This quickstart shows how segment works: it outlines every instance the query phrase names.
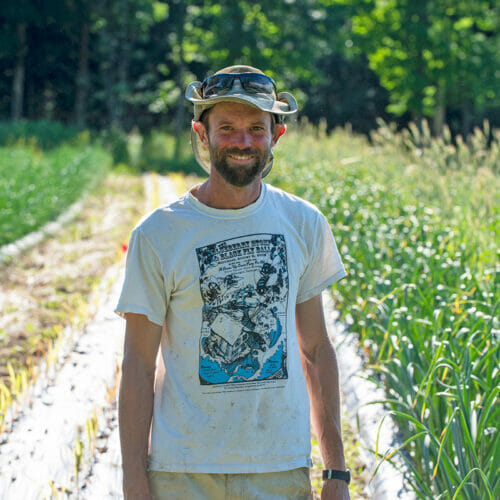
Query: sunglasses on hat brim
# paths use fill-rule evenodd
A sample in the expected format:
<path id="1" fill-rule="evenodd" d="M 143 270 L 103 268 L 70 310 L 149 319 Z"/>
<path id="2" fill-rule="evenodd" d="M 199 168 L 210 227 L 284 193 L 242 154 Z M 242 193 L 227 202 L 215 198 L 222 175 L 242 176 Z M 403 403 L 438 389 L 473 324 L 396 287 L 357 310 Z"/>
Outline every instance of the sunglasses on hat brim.
<path id="1" fill-rule="evenodd" d="M 224 95 L 232 89 L 235 79 L 238 79 L 243 89 L 248 93 L 263 93 L 275 97 L 277 93 L 276 84 L 269 76 L 257 73 L 221 73 L 207 77 L 203 82 L 201 88 L 203 98 L 209 98 Z"/>

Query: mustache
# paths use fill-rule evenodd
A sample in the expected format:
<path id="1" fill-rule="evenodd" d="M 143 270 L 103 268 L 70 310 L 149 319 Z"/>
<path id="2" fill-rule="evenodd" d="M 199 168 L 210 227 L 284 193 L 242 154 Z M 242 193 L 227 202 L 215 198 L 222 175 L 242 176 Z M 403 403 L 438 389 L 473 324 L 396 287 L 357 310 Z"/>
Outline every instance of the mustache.
<path id="1" fill-rule="evenodd" d="M 258 155 L 259 151 L 257 149 L 253 148 L 247 148 L 243 149 L 237 148 L 229 148 L 225 150 L 224 151 L 225 154 L 246 155 Z"/>

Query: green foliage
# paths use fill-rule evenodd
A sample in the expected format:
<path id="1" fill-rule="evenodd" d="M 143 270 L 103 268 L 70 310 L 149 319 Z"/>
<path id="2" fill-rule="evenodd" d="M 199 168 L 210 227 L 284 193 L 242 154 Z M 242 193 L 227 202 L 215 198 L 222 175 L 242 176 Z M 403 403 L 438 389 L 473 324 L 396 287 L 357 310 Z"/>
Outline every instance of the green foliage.
<path id="1" fill-rule="evenodd" d="M 496 69 L 499 64 L 500 24 L 500 12 L 497 1 L 483 0 L 472 3 L 464 1 L 423 2 L 394 1 L 335 0 L 337 3 L 351 8 L 354 49 L 367 55 L 371 68 L 379 75 L 381 84 L 390 92 L 390 111 L 398 116 L 408 111 L 416 117 L 434 117 L 440 108 L 453 107 L 466 115 L 474 110 L 479 111 L 489 106 L 499 106 L 498 93 L 500 79 Z"/>
<path id="2" fill-rule="evenodd" d="M 121 168 L 125 168 L 136 173 L 153 171 L 158 173 L 177 172 L 198 175 L 204 175 L 203 170 L 198 165 L 193 156 L 190 141 L 190 134 L 186 131 L 175 135 L 158 129 L 154 130 L 143 136 L 136 127 L 128 134 L 118 128 L 112 128 L 101 133 L 100 137 L 113 158 L 113 163 Z"/>
<path id="3" fill-rule="evenodd" d="M 103 149 L 97 146 L 87 146 L 83 147 L 64 144 L 47 151 L 43 151 L 34 145 L 21 143 L 11 146 L 0 147 L 0 246 L 12 242 L 55 218 L 80 197 L 84 191 L 95 185 L 107 172 L 111 166 L 111 159 Z"/>
<path id="4" fill-rule="evenodd" d="M 130 164 L 130 158 L 128 148 L 128 136 L 124 131 L 116 127 L 112 127 L 101 132 L 101 139 L 111 154 L 114 164 Z"/>
<path id="5" fill-rule="evenodd" d="M 437 132 L 443 119 L 450 120 L 454 134 L 462 129 L 465 135 L 485 117 L 497 121 L 499 102 L 500 8 L 494 0 L 421 2 L 386 0 L 285 0 L 271 2 L 190 0 L 171 2 L 144 0 L 45 2 L 26 0 L 20 5 L 8 5 L 0 14 L 0 72 L 7 77 L 0 81 L 0 116 L 56 119 L 83 127 L 102 128 L 113 127 L 129 131 L 136 125 L 143 131 L 159 126 L 168 126 L 171 132 L 186 124 L 188 106 L 183 100 L 185 86 L 190 80 L 201 79 L 209 72 L 231 64 L 242 63 L 261 67 L 274 77 L 280 89 L 294 90 L 304 114 L 316 123 L 325 116 L 330 126 L 348 123 L 365 132 L 373 128 L 375 118 L 384 114 L 388 104 L 390 112 L 407 121 L 407 115 L 435 117 Z"/>
<path id="6" fill-rule="evenodd" d="M 386 388 L 389 406 L 397 421 L 405 443 L 402 453 L 410 469 L 409 482 L 420 498 L 454 498 L 475 499 L 498 498 L 500 491 L 499 469 L 498 394 L 499 379 L 498 270 L 499 215 L 498 192 L 498 135 L 488 150 L 484 146 L 486 133 L 477 130 L 473 144 L 455 146 L 445 140 L 436 141 L 414 127 L 400 136 L 384 125 L 375 136 L 375 146 L 340 129 L 328 137 L 323 130 L 290 134 L 277 149 L 272 181 L 314 202 L 329 219 L 349 275 L 335 288 L 334 294 L 343 318 L 359 336 L 361 344 L 369 359 L 374 379 Z M 395 450 L 388 450 L 382 458 L 389 459 Z"/>
<path id="7" fill-rule="evenodd" d="M 448 127 L 444 127 L 442 136 L 433 138 L 427 121 L 423 120 L 420 127 L 412 123 L 397 135 L 395 125 L 386 123 L 380 119 L 376 121 L 380 127 L 371 134 L 372 141 L 375 146 L 389 150 L 395 155 L 402 154 L 409 163 L 421 164 L 431 171 L 435 170 L 440 174 L 445 174 L 456 171 L 470 175 L 489 176 L 500 173 L 500 130 L 491 131 L 489 123 L 485 121 L 482 128 L 476 127 L 466 143 L 459 134 L 453 139 Z"/>
<path id="8" fill-rule="evenodd" d="M 203 171 L 194 158 L 192 153 L 189 134 L 184 132 L 175 136 L 156 130 L 154 130 L 143 139 L 139 165 L 140 171 L 155 171 L 160 173 L 173 172 L 180 172 L 188 174 L 201 175 L 205 175 Z"/>
<path id="9" fill-rule="evenodd" d="M 40 120 L 36 121 L 28 120 L 20 121 L 0 121 L 0 145 L 12 145 L 21 140 L 33 143 L 45 150 L 46 149 L 54 148 L 64 142 L 68 142 L 77 143 L 83 145 L 88 143 L 88 134 L 80 132 L 77 129 L 58 122 L 47 120 Z"/>

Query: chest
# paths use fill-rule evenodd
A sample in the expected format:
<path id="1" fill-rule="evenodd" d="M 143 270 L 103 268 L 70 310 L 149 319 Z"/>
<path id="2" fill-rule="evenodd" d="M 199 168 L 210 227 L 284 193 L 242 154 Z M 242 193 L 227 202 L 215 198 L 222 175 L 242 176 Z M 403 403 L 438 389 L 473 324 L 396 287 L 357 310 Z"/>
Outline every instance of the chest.
<path id="1" fill-rule="evenodd" d="M 169 271 L 164 277 L 167 295 L 171 306 L 185 310 L 207 307 L 223 307 L 228 304 L 244 313 L 249 308 L 254 308 L 259 304 L 281 301 L 296 297 L 299 280 L 307 265 L 308 255 L 308 245 L 296 230 L 280 225 L 280 227 L 268 227 L 266 233 L 255 228 L 255 232 L 224 232 L 192 235 L 189 242 L 163 267 Z"/>

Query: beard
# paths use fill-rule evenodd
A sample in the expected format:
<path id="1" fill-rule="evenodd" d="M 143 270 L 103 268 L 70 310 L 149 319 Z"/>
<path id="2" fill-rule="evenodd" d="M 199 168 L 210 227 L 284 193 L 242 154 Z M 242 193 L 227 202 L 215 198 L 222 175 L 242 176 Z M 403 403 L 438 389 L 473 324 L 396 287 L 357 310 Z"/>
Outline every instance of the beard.
<path id="1" fill-rule="evenodd" d="M 269 147 L 264 152 L 254 148 L 238 149 L 239 148 L 218 149 L 211 147 L 210 154 L 211 164 L 224 180 L 230 184 L 237 187 L 243 187 L 252 183 L 264 170 L 268 162 L 271 150 Z M 245 166 L 230 166 L 228 162 L 228 156 L 233 154 L 236 155 L 250 155 L 254 156 L 254 160 L 253 164 Z"/>

